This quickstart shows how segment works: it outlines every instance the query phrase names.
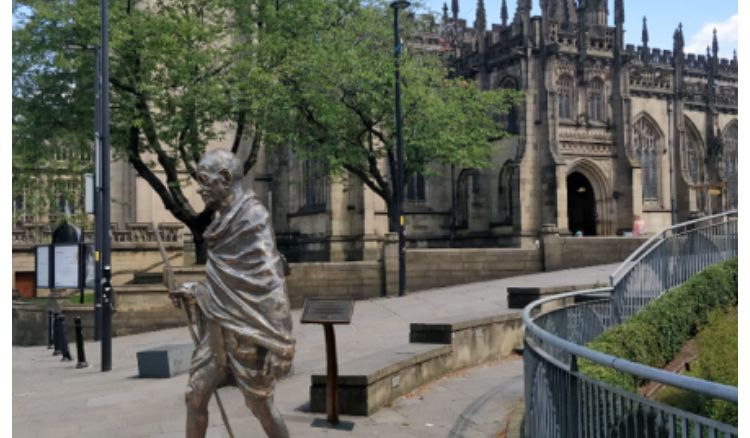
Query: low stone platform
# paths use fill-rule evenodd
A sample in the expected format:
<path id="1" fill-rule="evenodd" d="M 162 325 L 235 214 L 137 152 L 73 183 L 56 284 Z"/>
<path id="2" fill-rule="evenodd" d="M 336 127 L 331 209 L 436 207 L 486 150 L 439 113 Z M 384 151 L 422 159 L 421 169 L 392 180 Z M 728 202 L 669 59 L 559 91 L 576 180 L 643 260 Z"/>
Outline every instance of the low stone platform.
<path id="1" fill-rule="evenodd" d="M 448 373 L 479 364 L 488 360 L 508 355 L 520 345 L 522 337 L 522 324 L 520 312 L 506 312 L 499 314 L 495 312 L 441 318 L 429 322 L 413 323 L 410 327 L 410 343 L 380 351 L 344 363 L 339 366 L 339 397 L 340 413 L 351 415 L 370 415 L 405 394 Z M 310 408 L 312 412 L 325 412 L 327 375 L 323 374 L 311 375 L 310 398 Z"/>
<path id="2" fill-rule="evenodd" d="M 588 284 L 581 284 L 577 285 L 557 286 L 535 287 L 507 287 L 507 297 L 508 307 L 512 309 L 522 309 L 532 302 L 545 297 L 558 294 L 580 290 L 591 289 L 597 287 L 604 287 L 604 285 Z"/>
<path id="3" fill-rule="evenodd" d="M 339 395 L 340 413 L 347 415 L 370 415 L 388 403 L 418 387 L 450 371 L 448 367 L 452 350 L 450 345 L 437 346 L 433 344 L 415 344 L 411 343 L 387 349 L 341 364 L 339 368 Z M 312 412 L 326 412 L 326 375 L 311 375 L 310 406 Z"/>
<path id="4" fill-rule="evenodd" d="M 139 377 L 144 378 L 170 378 L 187 372 L 190 368 L 192 355 L 194 350 L 194 345 L 190 344 L 169 344 L 144 350 L 137 352 L 137 357 Z"/>

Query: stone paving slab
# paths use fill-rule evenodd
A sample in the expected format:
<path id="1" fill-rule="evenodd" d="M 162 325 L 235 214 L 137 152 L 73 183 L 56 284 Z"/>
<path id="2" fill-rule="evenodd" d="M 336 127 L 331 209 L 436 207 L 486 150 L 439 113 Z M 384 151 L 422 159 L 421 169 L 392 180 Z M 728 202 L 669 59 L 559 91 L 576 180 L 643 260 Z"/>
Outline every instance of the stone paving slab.
<path id="1" fill-rule="evenodd" d="M 76 361 L 62 362 L 43 346 L 12 348 L 12 424 L 14 437 L 46 438 L 63 437 L 123 437 L 183 437 L 185 418 L 184 394 L 187 378 L 185 374 L 167 379 L 138 379 L 136 351 L 167 344 L 191 342 L 186 328 L 179 328 L 113 338 L 113 371 L 100 372 L 99 343 L 86 343 L 86 353 L 90 368 L 75 369 Z M 341 417 L 356 424 L 351 432 L 310 427 L 312 421 L 325 415 L 309 413 L 309 387 L 311 374 L 325 373 L 325 352 L 323 330 L 320 325 L 299 325 L 300 309 L 292 313 L 297 350 L 294 362 L 295 374 L 277 384 L 276 403 L 286 420 L 292 436 L 308 437 L 363 436 L 407 437 L 460 436 L 488 436 L 489 430 L 499 431 L 501 422 L 522 394 L 522 364 L 520 359 L 477 368 L 427 386 L 418 397 L 402 397 L 390 407 L 368 417 Z M 356 302 L 351 325 L 336 326 L 339 364 L 408 342 L 410 323 L 467 314 L 507 311 L 506 288 L 513 286 L 552 286 L 558 284 L 606 282 L 616 264 L 530 275 L 428 290 L 397 297 Z M 263 436 L 260 426 L 247 409 L 238 390 L 229 386 L 219 391 L 237 437 Z M 209 404 L 210 420 L 208 437 L 227 437 L 214 401 Z"/>

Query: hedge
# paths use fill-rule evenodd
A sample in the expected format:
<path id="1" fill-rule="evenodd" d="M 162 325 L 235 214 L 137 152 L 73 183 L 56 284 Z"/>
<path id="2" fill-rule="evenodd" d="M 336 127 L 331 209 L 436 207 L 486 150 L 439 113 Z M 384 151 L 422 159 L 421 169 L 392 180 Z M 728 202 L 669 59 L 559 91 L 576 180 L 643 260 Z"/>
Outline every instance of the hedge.
<path id="1" fill-rule="evenodd" d="M 669 291 L 622 324 L 607 330 L 594 340 L 586 344 L 588 348 L 631 361 L 657 368 L 662 368 L 678 353 L 686 341 L 695 336 L 699 327 L 705 324 L 710 313 L 716 309 L 725 309 L 737 305 L 738 297 L 738 264 L 736 258 L 709 267 L 683 284 Z M 641 379 L 586 360 L 581 360 L 579 366 L 581 372 L 598 380 L 634 392 L 646 382 Z"/>

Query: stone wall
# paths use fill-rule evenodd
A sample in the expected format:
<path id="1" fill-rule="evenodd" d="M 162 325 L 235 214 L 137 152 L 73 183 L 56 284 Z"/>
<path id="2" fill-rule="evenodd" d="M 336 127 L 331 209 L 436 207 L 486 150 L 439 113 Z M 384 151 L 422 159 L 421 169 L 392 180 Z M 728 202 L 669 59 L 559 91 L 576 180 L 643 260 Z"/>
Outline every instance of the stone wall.
<path id="1" fill-rule="evenodd" d="M 407 282 L 406 291 L 415 291 L 444 286 L 503 278 L 542 271 L 543 263 L 539 249 L 473 248 L 471 249 L 410 249 L 406 252 Z M 397 239 L 386 243 L 386 258 L 385 269 L 388 294 L 395 294 L 398 290 L 398 260 Z"/>
<path id="2" fill-rule="evenodd" d="M 305 298 L 316 297 L 350 298 L 356 300 L 360 300 L 379 297 L 383 295 L 383 286 L 380 262 L 315 262 L 311 263 L 291 263 L 291 274 L 287 276 L 287 290 L 292 308 L 301 308 Z M 175 276 L 177 283 L 202 280 L 205 276 L 203 267 L 199 266 L 175 268 Z"/>
<path id="3" fill-rule="evenodd" d="M 641 237 L 637 238 L 627 237 L 562 237 L 556 234 L 544 235 L 542 240 L 544 265 L 544 270 L 549 271 L 569 269 L 602 264 L 616 263 L 623 261 L 642 244 L 649 238 Z"/>
<path id="4" fill-rule="evenodd" d="M 185 320 L 181 310 L 173 307 L 166 307 L 156 310 L 126 311 L 114 310 L 112 321 L 113 336 L 120 336 L 181 326 L 185 326 Z M 47 306 L 13 302 L 12 312 L 12 345 L 47 345 Z M 66 334 L 69 342 L 71 354 L 75 356 L 75 342 L 74 319 L 77 316 L 81 318 L 84 338 L 86 342 L 94 340 L 94 313 L 92 308 L 80 306 L 63 306 L 62 312 L 65 317 Z"/>

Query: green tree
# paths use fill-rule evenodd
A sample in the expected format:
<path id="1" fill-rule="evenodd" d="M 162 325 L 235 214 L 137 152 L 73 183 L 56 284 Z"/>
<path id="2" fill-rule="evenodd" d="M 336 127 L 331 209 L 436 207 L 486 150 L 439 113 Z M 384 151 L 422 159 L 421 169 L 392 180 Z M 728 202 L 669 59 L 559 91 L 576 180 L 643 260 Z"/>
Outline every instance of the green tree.
<path id="1" fill-rule="evenodd" d="M 266 73 L 253 56 L 253 48 L 268 11 L 264 6 L 231 0 L 197 0 L 151 1 L 125 0 L 110 3 L 110 59 L 111 145 L 117 156 L 128 161 L 142 178 L 150 184 L 169 211 L 192 230 L 200 262 L 204 256 L 202 235 L 213 214 L 210 209 L 195 210 L 183 192 L 187 178 L 196 178 L 195 168 L 208 142 L 232 135 L 232 151 L 242 151 L 245 171 L 254 165 L 261 142 L 257 123 L 266 108 L 262 101 Z M 18 24 L 13 32 L 13 139 L 14 161 L 19 168 L 42 167 L 59 147 L 91 149 L 93 135 L 93 56 L 72 47 L 93 47 L 99 43 L 99 2 L 53 2 L 29 0 L 14 4 Z M 251 145 L 241 150 L 241 144 Z"/>
<path id="2" fill-rule="evenodd" d="M 232 150 L 241 153 L 246 173 L 253 167 L 260 145 L 295 148 L 300 155 L 321 160 L 334 175 L 354 174 L 391 206 L 393 189 L 390 176 L 395 168 L 393 35 L 390 11 L 384 3 L 343 0 L 257 0 L 126 0 L 110 4 L 111 145 L 118 155 L 127 160 L 160 197 L 167 209 L 192 230 L 199 262 L 204 258 L 202 234 L 214 213 L 209 210 L 196 211 L 182 191 L 188 178 L 195 178 L 195 167 L 208 142 L 227 136 L 232 139 Z M 18 3 L 15 12 L 20 24 L 13 31 L 13 150 L 14 162 L 39 163 L 50 157 L 56 146 L 91 148 L 93 112 L 93 56 L 68 48 L 97 45 L 100 13 L 96 3 L 28 0 Z M 480 167 L 486 163 L 491 141 L 505 136 L 491 115 L 506 112 L 519 96 L 509 91 L 479 92 L 473 83 L 447 77 L 449 72 L 435 54 L 406 51 L 402 65 L 406 174 L 423 171 L 428 163 L 453 163 L 462 167 Z M 404 35 L 407 41 L 418 31 L 418 19 L 405 20 Z"/>
<path id="3" fill-rule="evenodd" d="M 284 126 L 294 125 L 296 129 L 269 130 L 269 141 L 293 146 L 302 157 L 313 159 L 334 175 L 352 174 L 382 198 L 393 212 L 395 185 L 392 177 L 396 172 L 394 45 L 392 10 L 383 2 L 349 2 L 349 8 L 338 7 L 335 13 L 320 13 L 304 35 L 297 35 L 294 44 L 285 45 L 285 65 L 277 78 L 286 86 L 277 106 L 289 109 L 275 114 L 285 117 Z M 402 33 L 406 48 L 401 58 L 405 176 L 425 171 L 430 163 L 454 164 L 460 167 L 478 168 L 488 165 L 492 142 L 508 135 L 493 119 L 520 102 L 520 93 L 503 89 L 480 92 L 475 83 L 461 78 L 450 78 L 448 68 L 436 51 L 412 50 L 410 42 L 429 25 L 429 19 L 401 12 Z M 282 38 L 294 32 L 294 20 L 277 22 L 285 31 L 271 33 L 270 38 Z M 317 6 L 324 11 L 326 2 L 319 1 Z"/>

